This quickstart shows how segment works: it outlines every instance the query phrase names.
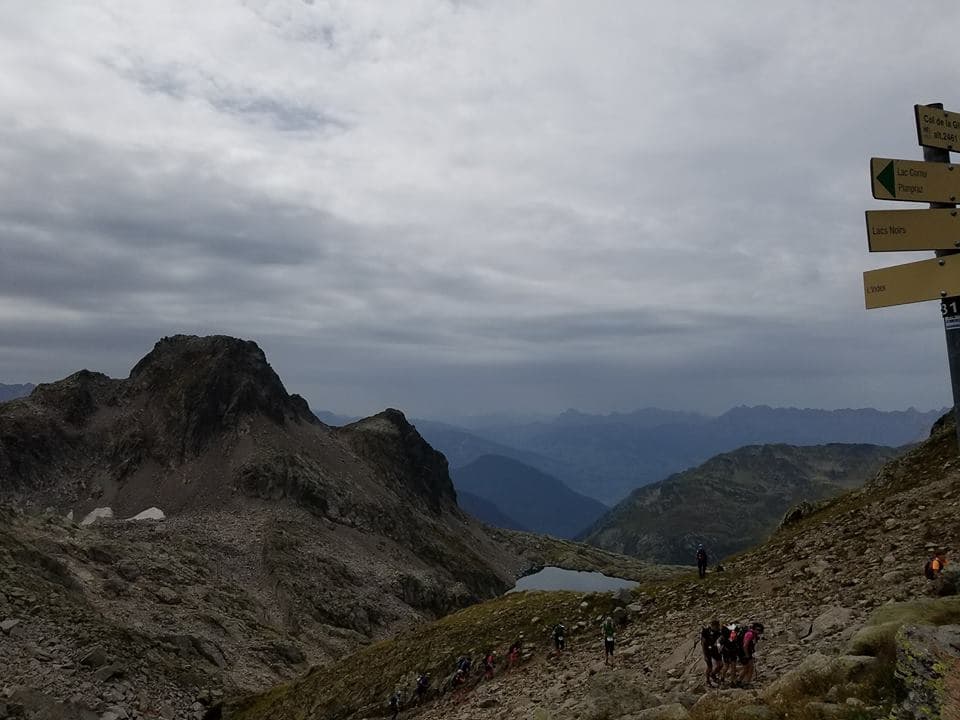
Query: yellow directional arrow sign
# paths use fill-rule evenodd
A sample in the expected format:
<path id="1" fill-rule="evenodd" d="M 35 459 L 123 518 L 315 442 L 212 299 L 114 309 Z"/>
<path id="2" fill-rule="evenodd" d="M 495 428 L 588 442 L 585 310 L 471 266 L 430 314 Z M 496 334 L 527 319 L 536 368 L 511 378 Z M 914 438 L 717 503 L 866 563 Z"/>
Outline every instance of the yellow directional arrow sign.
<path id="1" fill-rule="evenodd" d="M 869 248 L 871 252 L 929 250 L 960 250 L 960 212 L 956 209 L 931 209 L 929 210 L 910 210 L 866 211 L 866 220 Z"/>
<path id="2" fill-rule="evenodd" d="M 939 108 L 922 105 L 915 105 L 915 113 L 919 145 L 957 151 L 960 151 L 960 113 L 945 111 Z"/>
<path id="3" fill-rule="evenodd" d="M 960 171 L 956 165 L 945 163 L 923 162 L 882 158 L 871 158 L 871 174 L 873 194 L 874 198 L 884 200 L 900 200 L 911 201 L 956 203 L 960 197 Z"/>
<path id="4" fill-rule="evenodd" d="M 953 255 L 863 272 L 866 309 L 871 309 L 916 302 L 941 299 L 945 297 L 960 295 L 960 255 Z"/>

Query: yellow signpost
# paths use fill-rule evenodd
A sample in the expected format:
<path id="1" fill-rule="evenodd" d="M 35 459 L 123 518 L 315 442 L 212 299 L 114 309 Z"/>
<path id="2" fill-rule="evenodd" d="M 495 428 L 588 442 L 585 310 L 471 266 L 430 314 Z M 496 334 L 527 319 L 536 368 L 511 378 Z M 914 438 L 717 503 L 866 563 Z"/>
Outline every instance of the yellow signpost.
<path id="1" fill-rule="evenodd" d="M 877 158 L 871 158 L 871 182 L 875 199 L 930 202 L 929 210 L 885 211 L 867 211 L 866 217 L 870 251 L 908 250 L 936 250 L 937 258 L 864 272 L 863 277 L 866 309 L 939 299 L 945 332 L 957 430 L 957 440 L 960 447 L 960 239 L 957 224 L 957 204 L 960 197 L 960 170 L 950 162 L 950 151 L 960 150 L 960 113 L 945 111 L 940 103 L 914 106 L 918 141 L 923 148 L 923 162 Z"/>
<path id="2" fill-rule="evenodd" d="M 960 113 L 944 111 L 940 108 L 924 105 L 915 105 L 916 124 L 918 136 L 918 141 L 921 146 L 939 148 L 947 150 L 960 150 Z"/>
<path id="3" fill-rule="evenodd" d="M 882 158 L 871 158 L 871 170 L 873 197 L 882 200 L 890 200 L 955 203 L 960 195 L 960 169 L 955 165 L 947 163 L 923 162 Z"/>
<path id="4" fill-rule="evenodd" d="M 931 300 L 938 300 L 951 296 L 960 295 L 960 256 L 946 256 L 869 271 L 863 273 L 866 308 L 871 309 Z"/>
<path id="5" fill-rule="evenodd" d="M 869 250 L 875 252 L 930 250 L 960 250 L 960 210 L 951 209 L 911 210 L 865 211 Z"/>

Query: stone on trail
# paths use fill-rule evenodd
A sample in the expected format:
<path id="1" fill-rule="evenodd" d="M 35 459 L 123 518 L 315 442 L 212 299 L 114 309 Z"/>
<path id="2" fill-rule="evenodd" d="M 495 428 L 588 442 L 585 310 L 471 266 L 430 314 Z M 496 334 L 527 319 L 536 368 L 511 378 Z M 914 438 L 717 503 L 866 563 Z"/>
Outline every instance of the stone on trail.
<path id="1" fill-rule="evenodd" d="M 95 668 L 103 666 L 107 663 L 107 654 L 105 649 L 101 646 L 97 645 L 84 654 L 80 661 L 81 664 L 86 666 Z"/>
<path id="2" fill-rule="evenodd" d="M 841 607 L 832 607 L 820 615 L 813 621 L 811 637 L 820 637 L 832 634 L 844 629 L 850 625 L 853 614 L 850 609 Z"/>
<path id="3" fill-rule="evenodd" d="M 15 629 L 20 625 L 20 620 L 11 618 L 0 622 L 0 630 L 6 635 L 16 635 Z"/>
<path id="4" fill-rule="evenodd" d="M 180 596 L 170 588 L 165 586 L 161 586 L 154 591 L 154 594 L 161 603 L 170 605 L 175 604 L 179 604 L 181 600 Z"/>

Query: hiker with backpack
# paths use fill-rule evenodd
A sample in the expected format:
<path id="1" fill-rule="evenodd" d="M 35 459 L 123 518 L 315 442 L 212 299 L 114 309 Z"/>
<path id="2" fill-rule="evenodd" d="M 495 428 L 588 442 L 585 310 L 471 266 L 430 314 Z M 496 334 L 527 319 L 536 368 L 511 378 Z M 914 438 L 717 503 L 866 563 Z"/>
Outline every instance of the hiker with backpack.
<path id="1" fill-rule="evenodd" d="M 401 695 L 399 690 L 397 690 L 389 697 L 388 706 L 392 713 L 391 720 L 397 720 L 401 706 Z"/>
<path id="2" fill-rule="evenodd" d="M 566 631 L 565 626 L 561 623 L 557 623 L 553 629 L 553 639 L 556 652 L 558 655 L 562 653 L 565 648 L 565 635 Z"/>
<path id="3" fill-rule="evenodd" d="M 512 670 L 515 665 L 519 663 L 522 650 L 522 636 L 511 645 L 508 651 L 508 672 Z"/>
<path id="4" fill-rule="evenodd" d="M 429 689 L 430 679 L 429 673 L 423 673 L 417 676 L 415 692 L 417 704 L 422 704 Z"/>
<path id="5" fill-rule="evenodd" d="M 946 554 L 944 550 L 939 550 L 932 558 L 928 560 L 924 567 L 924 571 L 925 577 L 929 580 L 936 580 L 942 573 L 947 564 Z"/>
<path id="6" fill-rule="evenodd" d="M 457 659 L 456 669 L 451 684 L 455 689 L 465 684 L 469 677 L 469 673 L 472 666 L 472 660 L 467 656 L 462 656 Z"/>
<path id="7" fill-rule="evenodd" d="M 495 654 L 493 650 L 489 650 L 485 655 L 483 660 L 484 678 L 488 680 L 492 679 L 494 674 L 495 658 Z"/>
<path id="8" fill-rule="evenodd" d="M 739 658 L 738 646 L 741 635 L 741 627 L 736 623 L 732 623 L 721 629 L 719 643 L 722 666 L 720 674 L 720 683 L 728 682 L 732 684 L 737 680 L 737 666 Z"/>
<path id="9" fill-rule="evenodd" d="M 709 688 L 715 683 L 720 685 L 720 676 L 723 666 L 723 661 L 720 648 L 720 641 L 722 633 L 721 626 L 718 620 L 714 619 L 710 622 L 709 626 L 702 628 L 700 635 L 700 641 L 706 667 L 706 684 Z"/>
<path id="10" fill-rule="evenodd" d="M 754 622 L 742 633 L 739 644 L 739 662 L 742 668 L 737 682 L 741 686 L 747 685 L 753 680 L 755 672 L 755 656 L 756 644 L 761 637 L 764 631 L 764 627 L 762 623 Z"/>
<path id="11" fill-rule="evenodd" d="M 705 578 L 708 565 L 708 556 L 703 544 L 698 544 L 696 555 L 696 559 L 698 570 L 699 578 Z"/>
<path id="12" fill-rule="evenodd" d="M 605 664 L 612 664 L 613 662 L 615 639 L 615 627 L 611 617 L 607 616 L 603 623 L 602 632 L 605 654 L 604 658 Z"/>

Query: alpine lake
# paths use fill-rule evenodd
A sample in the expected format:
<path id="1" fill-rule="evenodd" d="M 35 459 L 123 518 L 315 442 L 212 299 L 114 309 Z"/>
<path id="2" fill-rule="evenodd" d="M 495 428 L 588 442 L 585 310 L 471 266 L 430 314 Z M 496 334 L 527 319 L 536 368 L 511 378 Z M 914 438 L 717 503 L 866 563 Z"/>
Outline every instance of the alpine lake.
<path id="1" fill-rule="evenodd" d="M 614 591 L 624 588 L 633 588 L 639 584 L 634 581 L 605 575 L 599 572 L 577 571 L 548 566 L 535 573 L 520 578 L 514 587 L 507 592 L 516 592 L 533 590 L 552 591 L 600 592 Z"/>

